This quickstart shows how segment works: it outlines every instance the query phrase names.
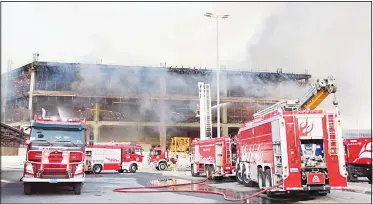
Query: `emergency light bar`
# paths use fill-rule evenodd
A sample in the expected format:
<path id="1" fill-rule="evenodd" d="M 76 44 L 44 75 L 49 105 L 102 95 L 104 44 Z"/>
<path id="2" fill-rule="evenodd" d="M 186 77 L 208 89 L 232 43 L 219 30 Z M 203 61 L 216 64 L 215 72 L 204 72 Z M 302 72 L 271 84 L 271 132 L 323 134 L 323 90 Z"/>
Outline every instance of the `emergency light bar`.
<path id="1" fill-rule="evenodd" d="M 65 122 L 83 122 L 85 121 L 85 117 L 84 119 L 76 118 L 63 118 L 55 116 L 53 116 L 43 117 L 39 115 L 35 115 L 34 118 L 34 120 L 39 121 L 48 121 Z"/>

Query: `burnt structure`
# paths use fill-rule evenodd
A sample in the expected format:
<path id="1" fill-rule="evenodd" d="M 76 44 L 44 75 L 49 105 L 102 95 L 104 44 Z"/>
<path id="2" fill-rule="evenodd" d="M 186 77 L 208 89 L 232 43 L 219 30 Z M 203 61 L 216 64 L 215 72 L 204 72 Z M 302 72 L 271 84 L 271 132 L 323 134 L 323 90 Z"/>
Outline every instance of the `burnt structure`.
<path id="1" fill-rule="evenodd" d="M 137 142 L 143 144 L 159 144 L 164 147 L 168 139 L 173 136 L 194 136 L 199 135 L 199 120 L 196 116 L 195 111 L 199 102 L 197 82 L 211 83 L 212 107 L 216 104 L 216 72 L 210 69 L 200 68 L 121 66 L 112 65 L 68 63 L 40 62 L 36 61 L 2 75 L 3 82 L 8 84 L 2 84 L 2 103 L 2 115 L 1 122 L 15 126 L 25 122 L 30 122 L 33 114 L 41 114 L 41 108 L 45 109 L 48 115 L 58 115 L 62 117 L 83 117 L 87 119 L 88 126 L 95 132 L 95 142 Z M 221 135 L 234 134 L 238 129 L 241 123 L 250 120 L 254 112 L 277 102 L 278 98 L 271 97 L 270 88 L 264 87 L 275 87 L 282 82 L 293 81 L 305 85 L 311 76 L 307 74 L 298 74 L 284 73 L 280 70 L 273 72 L 257 72 L 221 70 L 220 80 L 221 110 Z M 213 110 L 213 135 L 216 136 L 216 106 Z"/>

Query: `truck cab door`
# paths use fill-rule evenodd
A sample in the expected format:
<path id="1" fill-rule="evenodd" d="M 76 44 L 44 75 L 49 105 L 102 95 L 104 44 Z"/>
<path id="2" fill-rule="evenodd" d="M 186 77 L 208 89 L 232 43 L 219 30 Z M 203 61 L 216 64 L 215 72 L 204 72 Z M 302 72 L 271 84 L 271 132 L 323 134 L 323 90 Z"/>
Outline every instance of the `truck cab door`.
<path id="1" fill-rule="evenodd" d="M 136 161 L 137 162 L 142 163 L 143 155 L 142 156 L 142 151 L 140 147 L 133 147 L 132 149 L 132 153 L 131 155 L 132 161 Z"/>

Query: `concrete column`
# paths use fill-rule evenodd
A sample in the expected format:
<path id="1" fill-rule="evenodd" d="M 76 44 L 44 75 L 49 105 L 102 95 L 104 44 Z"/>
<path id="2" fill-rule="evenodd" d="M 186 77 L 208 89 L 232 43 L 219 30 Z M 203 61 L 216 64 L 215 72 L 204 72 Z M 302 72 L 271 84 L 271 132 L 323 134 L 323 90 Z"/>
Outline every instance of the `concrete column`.
<path id="1" fill-rule="evenodd" d="M 34 61 L 31 65 L 31 68 L 29 70 L 31 73 L 30 85 L 29 98 L 29 117 L 31 122 L 33 119 L 33 97 L 32 95 L 35 89 L 36 79 L 35 75 L 36 73 L 36 68 L 34 63 L 35 63 Z"/>
<path id="2" fill-rule="evenodd" d="M 93 117 L 95 125 L 93 126 L 94 130 L 94 143 L 97 143 L 98 141 L 99 136 L 100 132 L 100 126 L 98 124 L 99 120 L 100 122 L 99 116 L 100 118 L 100 104 L 98 103 L 95 104 L 95 109 L 93 115 L 94 113 Z"/>
<path id="3" fill-rule="evenodd" d="M 227 111 L 228 113 L 227 109 L 228 111 L 228 107 L 229 106 L 225 105 L 221 107 L 223 108 L 222 109 L 221 113 L 222 113 L 221 115 L 222 119 L 221 117 L 221 121 L 223 124 L 227 124 L 228 122 L 228 118 Z"/>
<path id="4" fill-rule="evenodd" d="M 160 139 L 160 144 L 162 148 L 166 148 L 166 147 L 167 131 L 165 126 L 161 126 L 159 127 Z"/>
<path id="5" fill-rule="evenodd" d="M 160 119 L 159 134 L 160 144 L 162 148 L 166 148 L 167 134 L 166 120 L 165 109 L 165 101 L 162 100 L 158 101 L 158 102 L 160 114 Z M 166 78 L 160 78 L 160 88 L 161 92 L 160 94 L 161 96 L 165 96 L 167 95 Z"/>
<path id="6" fill-rule="evenodd" d="M 93 126 L 94 138 L 94 143 L 96 144 L 98 141 L 99 136 L 100 132 L 100 126 L 99 125 L 95 125 Z"/>
<path id="7" fill-rule="evenodd" d="M 99 112 L 100 108 L 100 104 L 98 103 L 96 103 L 95 106 L 94 116 L 94 120 L 96 123 L 100 121 L 99 119 L 100 115 L 100 110 Z"/>
<path id="8" fill-rule="evenodd" d="M 227 126 L 223 126 L 222 128 L 222 132 L 224 132 L 220 135 L 224 136 L 228 136 L 228 127 Z"/>

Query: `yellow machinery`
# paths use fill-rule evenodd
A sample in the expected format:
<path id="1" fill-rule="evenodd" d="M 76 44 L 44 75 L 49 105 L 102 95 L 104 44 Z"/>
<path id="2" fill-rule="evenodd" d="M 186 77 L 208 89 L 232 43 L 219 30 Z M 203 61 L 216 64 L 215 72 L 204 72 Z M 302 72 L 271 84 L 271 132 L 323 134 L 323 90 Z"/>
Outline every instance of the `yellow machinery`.
<path id="1" fill-rule="evenodd" d="M 285 111 L 302 110 L 315 110 L 324 100 L 328 95 L 336 93 L 337 87 L 335 83 L 335 79 L 330 76 L 328 78 L 322 79 L 318 79 L 315 83 L 311 84 L 311 87 L 305 95 L 299 100 L 284 100 L 277 103 L 269 107 L 254 114 L 254 118 L 259 118 L 263 115 L 273 111 L 274 110 L 280 108 L 284 109 Z M 336 105 L 338 104 L 334 95 L 334 99 L 333 104 Z"/>
<path id="2" fill-rule="evenodd" d="M 171 137 L 170 154 L 171 158 L 189 158 L 189 154 L 188 150 L 190 146 L 190 138 L 188 137 L 173 137 L 172 139 Z"/>

